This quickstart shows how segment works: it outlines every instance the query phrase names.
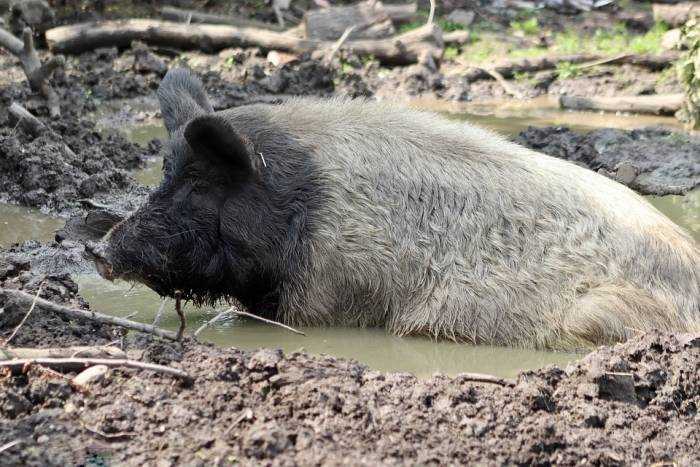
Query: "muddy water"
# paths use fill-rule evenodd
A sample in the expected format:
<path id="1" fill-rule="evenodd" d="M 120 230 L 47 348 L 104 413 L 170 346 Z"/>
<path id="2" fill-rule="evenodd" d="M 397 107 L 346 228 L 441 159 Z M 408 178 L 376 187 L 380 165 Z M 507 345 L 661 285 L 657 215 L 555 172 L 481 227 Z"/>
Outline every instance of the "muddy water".
<path id="1" fill-rule="evenodd" d="M 463 345 L 417 338 L 398 338 L 378 329 L 306 328 L 307 337 L 297 336 L 279 328 L 248 320 L 232 318 L 206 328 L 198 338 L 224 346 L 236 346 L 249 349 L 264 347 L 278 347 L 288 351 L 303 349 L 312 353 L 325 353 L 340 357 L 353 358 L 377 370 L 390 371 L 409 371 L 421 377 L 435 373 L 482 372 L 512 377 L 520 370 L 537 368 L 553 363 L 564 365 L 578 356 L 573 354 Z M 657 124 L 676 126 L 673 120 L 653 117 L 647 118 L 563 112 L 541 107 L 521 107 L 493 109 L 433 108 L 439 111 L 450 111 L 450 118 L 464 119 L 506 134 L 514 134 L 530 125 L 562 124 L 583 130 L 601 126 L 628 128 Z M 120 316 L 138 312 L 132 319 L 150 323 L 163 302 L 156 294 L 143 286 L 107 282 L 95 275 L 77 277 L 81 293 L 92 305 L 94 309 Z M 51 240 L 54 230 L 62 225 L 61 221 L 24 208 L 0 205 L 0 246 L 25 239 Z M 651 203 L 688 231 L 700 243 L 700 189 L 684 197 L 672 196 L 648 198 Z M 143 145 L 154 138 L 165 138 L 165 130 L 161 125 L 149 123 L 129 131 L 129 138 Z M 137 180 L 144 185 L 155 186 L 160 182 L 162 159 L 156 158 L 134 174 Z M 217 310 L 188 307 L 188 330 L 192 332 L 215 315 Z M 164 304 L 165 313 L 161 325 L 176 330 L 178 323 L 171 300 Z"/>

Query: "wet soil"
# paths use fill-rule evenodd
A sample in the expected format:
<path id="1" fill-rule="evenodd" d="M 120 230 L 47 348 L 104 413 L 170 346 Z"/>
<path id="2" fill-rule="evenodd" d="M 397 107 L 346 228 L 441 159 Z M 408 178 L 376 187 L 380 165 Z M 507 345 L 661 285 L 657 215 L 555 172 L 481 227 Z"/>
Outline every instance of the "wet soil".
<path id="1" fill-rule="evenodd" d="M 265 349 L 253 352 L 201 344 L 196 342 L 169 343 L 141 335 L 120 336 L 114 329 L 64 320 L 37 309 L 17 335 L 14 346 L 122 343 L 130 358 L 182 368 L 196 380 L 187 386 L 168 376 L 134 370 L 112 369 L 102 381 L 77 390 L 66 377 L 34 367 L 22 375 L 0 377 L 0 416 L 3 420 L 0 444 L 20 441 L 2 454 L 9 465 L 229 465 L 236 462 L 245 465 L 399 465 L 477 464 L 484 465 L 572 465 L 584 462 L 597 465 L 652 464 L 660 461 L 692 466 L 700 461 L 697 443 L 700 436 L 700 336 L 650 333 L 611 348 L 603 346 L 565 369 L 554 367 L 519 374 L 512 387 L 474 383 L 464 376 L 418 379 L 407 373 L 380 373 L 348 360 Z M 54 275 L 47 280 L 42 296 L 85 307 L 72 280 Z M 41 279 L 14 262 L 2 270 L 2 287 L 21 287 L 33 292 Z M 25 312 L 1 296 L 0 335 L 6 338 Z"/>
<path id="2" fill-rule="evenodd" d="M 700 185 L 700 138 L 675 132 L 662 128 L 648 128 L 629 131 L 614 129 L 600 129 L 585 133 L 579 133 L 565 127 L 551 127 L 537 128 L 531 127 L 520 133 L 516 139 L 518 143 L 549 155 L 573 161 L 600 173 L 609 176 L 642 194 L 664 195 L 669 194 L 684 194 Z"/>

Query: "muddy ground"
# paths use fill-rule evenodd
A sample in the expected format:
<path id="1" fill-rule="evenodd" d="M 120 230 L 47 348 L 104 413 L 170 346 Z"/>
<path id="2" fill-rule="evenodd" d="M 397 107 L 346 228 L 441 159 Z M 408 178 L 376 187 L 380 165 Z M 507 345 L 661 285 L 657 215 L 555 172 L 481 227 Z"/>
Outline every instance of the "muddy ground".
<path id="1" fill-rule="evenodd" d="M 446 464 L 513 465 L 624 465 L 648 465 L 661 462 L 692 466 L 700 463 L 700 416 L 700 336 L 649 333 L 612 348 L 602 347 L 566 368 L 552 367 L 520 374 L 512 387 L 471 382 L 466 376 L 449 377 L 438 375 L 421 381 L 408 374 L 381 374 L 351 361 L 296 352 L 286 355 L 271 348 L 248 353 L 234 348 L 224 349 L 188 340 L 179 345 L 140 335 L 124 336 L 116 329 L 63 319 L 37 309 L 21 329 L 12 344 L 20 346 L 118 343 L 131 358 L 185 369 L 195 380 L 192 384 L 181 383 L 171 377 L 138 370 L 112 369 L 103 380 L 80 390 L 72 386 L 69 377 L 32 367 L 23 375 L 0 377 L 0 444 L 19 442 L 3 452 L 2 465 L 319 465 L 442 465 Z M 23 264 L 0 263 L 1 286 L 35 291 L 41 279 Z M 68 276 L 49 276 L 42 296 L 64 303 L 87 307 L 76 293 L 77 288 Z M 0 338 L 6 338 L 27 310 L 1 296 Z"/>

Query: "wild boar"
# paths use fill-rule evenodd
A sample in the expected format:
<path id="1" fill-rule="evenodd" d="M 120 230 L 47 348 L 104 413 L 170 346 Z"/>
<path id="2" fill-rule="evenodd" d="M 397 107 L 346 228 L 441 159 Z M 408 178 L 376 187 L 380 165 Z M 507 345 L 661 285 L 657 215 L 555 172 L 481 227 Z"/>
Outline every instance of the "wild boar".
<path id="1" fill-rule="evenodd" d="M 162 184 L 136 213 L 113 228 L 95 249 L 98 268 L 104 277 L 140 281 L 166 297 L 180 289 L 186 298 L 200 303 L 235 297 L 254 312 L 294 325 L 384 327 L 397 335 L 423 335 L 471 343 L 550 348 L 563 348 L 620 341 L 635 332 L 656 328 L 680 331 L 700 330 L 700 251 L 692 239 L 642 198 L 620 184 L 584 168 L 518 146 L 493 133 L 468 124 L 450 121 L 430 113 L 364 100 L 296 98 L 279 105 L 252 105 L 214 112 L 199 81 L 186 70 L 170 70 L 157 91 L 169 136 L 172 163 Z"/>

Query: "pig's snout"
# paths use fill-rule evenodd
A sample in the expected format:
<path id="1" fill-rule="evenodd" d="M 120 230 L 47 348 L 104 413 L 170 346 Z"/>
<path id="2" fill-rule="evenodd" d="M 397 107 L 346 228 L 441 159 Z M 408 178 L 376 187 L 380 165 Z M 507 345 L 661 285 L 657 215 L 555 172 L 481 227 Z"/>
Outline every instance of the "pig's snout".
<path id="1" fill-rule="evenodd" d="M 96 266 L 98 273 L 104 278 L 111 281 L 114 280 L 114 272 L 112 264 L 109 258 L 109 246 L 104 242 L 94 243 L 96 242 L 87 242 L 85 249 L 92 258 Z"/>

